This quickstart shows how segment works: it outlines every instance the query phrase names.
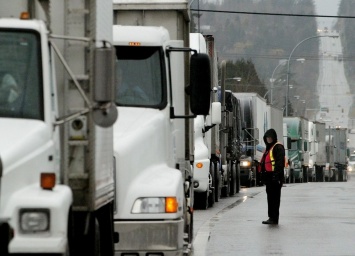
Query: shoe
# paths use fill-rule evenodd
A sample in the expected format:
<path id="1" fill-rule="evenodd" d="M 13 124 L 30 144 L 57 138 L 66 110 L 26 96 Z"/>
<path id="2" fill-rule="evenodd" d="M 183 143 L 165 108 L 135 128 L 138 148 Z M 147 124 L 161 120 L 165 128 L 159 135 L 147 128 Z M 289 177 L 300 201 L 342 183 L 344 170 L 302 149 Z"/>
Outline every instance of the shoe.
<path id="1" fill-rule="evenodd" d="M 262 224 L 276 224 L 277 225 L 278 224 L 278 220 L 274 220 L 270 218 L 268 220 L 264 221 L 262 221 Z"/>

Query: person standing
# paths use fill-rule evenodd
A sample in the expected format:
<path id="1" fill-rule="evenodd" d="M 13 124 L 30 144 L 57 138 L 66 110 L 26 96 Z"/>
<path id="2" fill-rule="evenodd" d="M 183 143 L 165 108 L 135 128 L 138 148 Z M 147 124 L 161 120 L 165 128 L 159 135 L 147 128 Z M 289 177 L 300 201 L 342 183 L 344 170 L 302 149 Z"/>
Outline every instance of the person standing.
<path id="1" fill-rule="evenodd" d="M 263 224 L 278 224 L 279 218 L 279 212 L 281 197 L 281 189 L 283 185 L 284 177 L 285 155 L 285 150 L 283 145 L 277 141 L 277 132 L 273 129 L 268 129 L 263 137 L 266 147 L 266 149 L 261 160 L 261 173 L 262 179 L 266 186 L 267 199 L 268 207 L 268 215 L 269 219 L 261 223 Z"/>

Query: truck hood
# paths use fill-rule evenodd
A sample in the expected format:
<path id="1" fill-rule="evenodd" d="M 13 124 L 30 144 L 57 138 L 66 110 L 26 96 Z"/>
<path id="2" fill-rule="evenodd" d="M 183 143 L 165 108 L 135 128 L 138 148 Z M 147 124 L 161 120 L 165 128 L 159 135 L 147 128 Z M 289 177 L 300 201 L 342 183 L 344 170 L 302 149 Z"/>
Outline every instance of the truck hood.
<path id="1" fill-rule="evenodd" d="M 0 128 L 0 155 L 3 167 L 3 175 L 6 175 L 6 172 L 10 171 L 12 164 L 16 162 L 24 156 L 28 156 L 29 155 L 42 146 L 47 143 L 50 138 L 50 134 L 44 122 L 37 120 L 24 119 L 2 118 Z"/>
<path id="2" fill-rule="evenodd" d="M 51 139 L 52 133 L 52 127 L 48 127 L 43 121 L 27 119 L 1 118 L 0 123 L 0 157 L 2 164 L 2 173 L 0 187 L 0 216 L 6 212 L 7 202 L 11 201 L 11 197 L 18 191 L 34 184 L 39 184 L 40 172 L 54 172 L 53 166 L 55 161 L 53 158 L 55 150 L 53 140 Z"/>
<path id="3" fill-rule="evenodd" d="M 119 110 L 119 117 L 114 126 L 114 151 L 116 163 L 116 182 L 117 186 L 116 197 L 118 203 L 115 218 L 139 218 L 139 214 L 133 215 L 130 213 L 135 200 L 140 197 L 158 197 L 175 196 L 177 191 L 182 190 L 182 176 L 180 171 L 175 169 L 174 142 L 173 131 L 170 131 L 170 119 L 165 116 L 168 114 L 156 109 L 140 108 L 120 107 Z M 153 216 L 159 218 L 159 213 Z M 183 192 L 181 191 L 182 198 L 183 200 Z"/>

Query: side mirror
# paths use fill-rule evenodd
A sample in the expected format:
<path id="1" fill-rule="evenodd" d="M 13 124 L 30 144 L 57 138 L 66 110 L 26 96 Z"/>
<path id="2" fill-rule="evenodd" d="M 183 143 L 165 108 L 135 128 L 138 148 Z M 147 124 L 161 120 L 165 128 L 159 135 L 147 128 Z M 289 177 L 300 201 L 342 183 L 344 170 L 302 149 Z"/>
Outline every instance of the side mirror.
<path id="1" fill-rule="evenodd" d="M 116 93 L 115 86 L 114 74 L 115 66 L 115 60 L 116 56 L 114 47 L 104 47 L 95 49 L 94 78 L 94 92 L 93 97 L 95 102 L 100 106 L 106 106 L 102 108 L 98 107 L 93 111 L 93 120 L 96 125 L 103 127 L 109 127 L 113 125 L 117 119 L 118 114 L 116 106 L 114 103 Z"/>
<path id="2" fill-rule="evenodd" d="M 191 56 L 190 67 L 190 102 L 191 112 L 196 115 L 209 115 L 210 104 L 211 82 L 211 75 L 210 60 L 207 54 L 196 53 Z"/>
<path id="3" fill-rule="evenodd" d="M 115 63 L 115 48 L 111 47 L 112 48 L 106 47 L 100 48 L 95 48 L 95 58 L 94 77 L 94 81 L 95 85 L 94 90 L 94 100 L 97 102 L 111 102 L 115 100 L 115 85 L 114 81 Z"/>
<path id="4" fill-rule="evenodd" d="M 221 124 L 221 103 L 219 102 L 214 102 L 213 101 L 212 106 L 211 123 L 213 124 Z"/>

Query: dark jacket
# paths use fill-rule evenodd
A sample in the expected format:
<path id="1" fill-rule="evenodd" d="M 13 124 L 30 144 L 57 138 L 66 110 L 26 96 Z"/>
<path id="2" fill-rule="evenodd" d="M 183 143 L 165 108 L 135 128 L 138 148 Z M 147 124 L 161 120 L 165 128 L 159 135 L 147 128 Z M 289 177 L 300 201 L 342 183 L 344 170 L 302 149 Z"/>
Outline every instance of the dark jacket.
<path id="1" fill-rule="evenodd" d="M 277 141 L 277 134 L 275 130 L 274 129 L 271 129 L 267 130 L 263 138 L 264 141 L 266 146 L 266 149 L 262 158 L 262 165 L 261 167 L 262 177 L 265 183 L 272 181 L 279 181 L 283 182 L 284 178 L 285 155 L 285 153 L 284 146 L 280 144 L 275 145 L 273 149 L 273 155 L 275 160 L 274 171 L 272 172 L 266 172 L 265 169 L 264 160 L 268 152 L 273 146 Z M 269 137 L 273 138 L 273 142 L 272 143 L 268 143 L 265 137 Z"/>

